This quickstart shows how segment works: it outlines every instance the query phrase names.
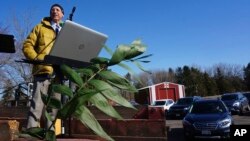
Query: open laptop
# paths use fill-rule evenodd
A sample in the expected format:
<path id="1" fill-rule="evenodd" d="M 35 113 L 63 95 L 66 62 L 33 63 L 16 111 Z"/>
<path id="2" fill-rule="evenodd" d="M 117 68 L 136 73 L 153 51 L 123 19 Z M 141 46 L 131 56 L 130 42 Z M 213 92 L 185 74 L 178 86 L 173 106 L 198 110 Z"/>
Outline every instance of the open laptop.
<path id="1" fill-rule="evenodd" d="M 14 37 L 13 35 L 4 34 L 0 34 L 0 53 L 15 53 Z"/>
<path id="2" fill-rule="evenodd" d="M 88 65 L 91 59 L 97 57 L 102 48 L 105 44 L 106 41 L 108 37 L 104 34 L 74 22 L 67 20 L 66 20 L 63 26 L 56 39 L 52 49 L 48 56 L 47 54 L 44 59 L 44 62 L 58 65 L 65 64 L 74 67 L 84 67 Z"/>

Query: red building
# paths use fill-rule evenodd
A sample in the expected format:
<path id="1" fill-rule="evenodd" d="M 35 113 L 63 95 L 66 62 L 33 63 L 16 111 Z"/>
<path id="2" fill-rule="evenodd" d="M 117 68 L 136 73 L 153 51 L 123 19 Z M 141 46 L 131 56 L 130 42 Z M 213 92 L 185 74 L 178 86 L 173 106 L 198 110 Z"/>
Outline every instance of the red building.
<path id="1" fill-rule="evenodd" d="M 140 104 L 146 104 L 150 105 L 154 103 L 155 100 L 164 99 L 172 99 L 175 101 L 176 101 L 180 98 L 185 97 L 185 89 L 184 85 L 168 82 L 163 82 L 161 83 L 160 83 L 145 87 L 138 90 L 138 93 L 135 94 L 135 101 Z"/>

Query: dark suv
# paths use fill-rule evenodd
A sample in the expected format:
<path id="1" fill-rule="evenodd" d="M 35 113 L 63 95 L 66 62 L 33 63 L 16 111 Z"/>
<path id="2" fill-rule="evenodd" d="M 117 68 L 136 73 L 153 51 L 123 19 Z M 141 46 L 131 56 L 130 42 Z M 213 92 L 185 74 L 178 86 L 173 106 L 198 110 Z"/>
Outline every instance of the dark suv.
<path id="1" fill-rule="evenodd" d="M 190 108 L 194 101 L 201 99 L 201 97 L 199 96 L 195 96 L 191 97 L 187 97 L 181 98 L 178 100 L 177 101 L 173 106 L 171 106 L 167 113 L 167 117 L 173 118 L 176 117 L 178 118 L 179 117 L 183 118 L 186 114 Z"/>
<path id="2" fill-rule="evenodd" d="M 201 99 L 203 100 L 198 100 L 194 102 L 190 109 L 190 110 L 184 118 L 182 122 L 184 131 L 185 139 L 192 141 L 192 140 L 197 139 L 205 138 L 208 139 L 213 139 L 217 138 L 219 139 L 223 138 L 228 139 L 230 138 L 230 127 L 233 123 L 233 119 L 231 115 L 231 112 L 227 109 L 225 104 L 219 99 Z"/>
<path id="3" fill-rule="evenodd" d="M 248 100 L 250 106 L 250 92 L 243 92 L 243 94 Z M 249 108 L 249 110 L 250 110 L 250 109 Z"/>
<path id="4" fill-rule="evenodd" d="M 232 113 L 236 113 L 241 115 L 247 111 L 249 110 L 249 104 L 247 99 L 243 94 L 238 92 L 239 93 L 230 93 L 224 94 L 221 96 L 221 100 L 225 103 L 229 110 L 231 110 Z"/>

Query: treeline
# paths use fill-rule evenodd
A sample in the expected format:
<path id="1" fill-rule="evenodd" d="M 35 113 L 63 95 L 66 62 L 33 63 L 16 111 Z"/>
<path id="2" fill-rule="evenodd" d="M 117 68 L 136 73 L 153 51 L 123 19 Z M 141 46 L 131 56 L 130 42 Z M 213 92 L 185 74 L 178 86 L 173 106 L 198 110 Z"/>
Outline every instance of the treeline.
<path id="1" fill-rule="evenodd" d="M 236 65 L 228 64 L 218 64 L 206 69 L 196 66 L 187 66 L 179 67 L 174 69 L 170 68 L 166 70 L 151 70 L 151 74 L 145 72 L 137 75 L 140 80 L 140 84 L 137 79 L 133 78 L 128 74 L 126 77 L 128 79 L 137 87 L 135 88 L 140 88 L 159 83 L 164 82 L 171 82 L 185 85 L 186 95 L 189 96 L 195 95 L 206 96 L 218 95 L 229 92 L 242 91 L 250 91 L 250 62 L 245 66 Z M 31 65 L 18 63 L 14 61 L 24 57 L 21 50 L 22 46 L 22 42 L 26 37 L 30 29 L 30 20 L 25 20 L 26 24 L 20 24 L 20 21 L 16 20 L 13 20 L 16 26 L 14 29 L 16 30 L 15 37 L 17 38 L 16 43 L 16 54 L 1 54 L 0 67 L 0 91 L 8 90 L 24 82 L 31 82 Z M 0 25 L 0 33 L 8 33 L 8 28 Z M 9 96 L 13 94 L 13 91 L 9 91 L 5 95 Z M 24 27 L 21 25 L 25 25 Z"/>
<path id="2" fill-rule="evenodd" d="M 250 91 L 250 62 L 245 66 L 225 64 L 218 64 L 206 69 L 200 69 L 202 68 L 192 66 L 192 67 L 187 66 L 179 67 L 175 69 L 170 68 L 167 70 L 157 70 L 151 71 L 151 74 L 145 72 L 141 73 L 137 76 L 141 82 L 138 82 L 138 79 L 134 79 L 128 74 L 126 77 L 132 81 L 137 88 L 140 88 L 159 83 L 164 82 L 171 82 L 185 85 L 186 96 L 191 96 L 195 95 L 204 96 L 208 96 L 219 95 L 225 93 L 241 91 Z"/>

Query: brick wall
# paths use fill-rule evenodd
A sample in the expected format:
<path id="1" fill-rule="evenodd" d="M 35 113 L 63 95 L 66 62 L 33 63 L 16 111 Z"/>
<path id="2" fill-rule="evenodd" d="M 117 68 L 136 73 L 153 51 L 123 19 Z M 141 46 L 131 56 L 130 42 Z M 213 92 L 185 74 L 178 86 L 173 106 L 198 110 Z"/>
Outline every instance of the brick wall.
<path id="1" fill-rule="evenodd" d="M 13 117 L 20 118 L 27 117 L 28 112 L 29 108 L 27 107 L 0 107 L 0 117 L 7 117 L 11 118 Z"/>
<path id="2" fill-rule="evenodd" d="M 30 107 L 0 107 L 0 118 L 3 117 L 13 118 L 14 117 L 19 118 L 23 118 L 27 117 L 28 112 L 29 108 Z M 136 106 L 137 110 L 131 109 L 132 108 L 128 108 L 121 106 L 116 106 L 114 107 L 121 116 L 125 119 L 129 119 L 133 118 L 133 116 L 144 106 Z M 90 111 L 94 114 L 97 119 L 109 119 L 111 118 L 100 111 L 100 110 L 93 106 L 89 106 Z"/>

